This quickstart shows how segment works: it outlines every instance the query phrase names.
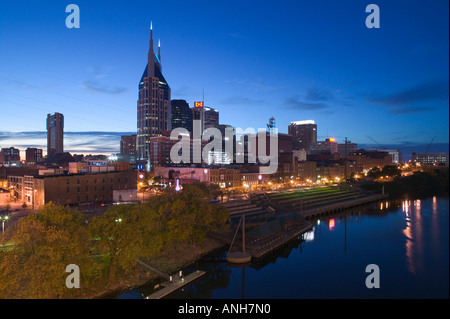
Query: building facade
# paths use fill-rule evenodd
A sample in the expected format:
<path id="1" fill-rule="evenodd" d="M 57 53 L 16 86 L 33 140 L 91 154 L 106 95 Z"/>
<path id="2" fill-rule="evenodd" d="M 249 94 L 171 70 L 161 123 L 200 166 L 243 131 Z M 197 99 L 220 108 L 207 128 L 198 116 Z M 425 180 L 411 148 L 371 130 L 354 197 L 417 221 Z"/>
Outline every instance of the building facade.
<path id="1" fill-rule="evenodd" d="M 10 148 L 2 148 L 0 154 L 0 165 L 9 166 L 15 166 L 20 164 L 20 150 L 16 148 L 12 147 L 8 147 Z"/>
<path id="2" fill-rule="evenodd" d="M 53 114 L 48 114 L 47 117 L 47 158 L 51 157 L 58 153 L 63 153 L 64 129 L 64 116 L 58 112 Z"/>
<path id="3" fill-rule="evenodd" d="M 125 135 L 121 136 L 120 147 L 120 154 L 123 155 L 135 155 L 137 151 L 136 148 L 136 141 L 137 135 L 135 134 L 133 135 Z"/>
<path id="4" fill-rule="evenodd" d="M 27 165 L 34 165 L 42 161 L 43 157 L 43 151 L 42 149 L 34 148 L 27 148 L 26 151 L 26 161 Z"/>
<path id="5" fill-rule="evenodd" d="M 448 166 L 449 164 L 449 157 L 448 153 L 417 153 L 413 152 L 411 157 L 411 161 L 427 165 L 443 165 Z"/>
<path id="6" fill-rule="evenodd" d="M 192 113 L 188 103 L 184 100 L 178 99 L 176 100 L 171 100 L 171 123 L 172 129 L 179 128 L 184 128 L 188 131 L 192 133 Z"/>
<path id="7" fill-rule="evenodd" d="M 209 107 L 204 107 L 204 127 L 205 129 L 209 127 L 214 127 L 219 125 L 219 113 L 216 109 Z"/>
<path id="8" fill-rule="evenodd" d="M 36 208 L 50 202 L 60 205 L 91 203 L 101 202 L 103 201 L 108 202 L 113 200 L 113 192 L 123 190 L 136 190 L 137 186 L 137 174 L 133 171 L 124 171 L 120 172 L 109 172 L 93 174 L 43 175 L 8 176 L 8 185 L 15 199 L 21 201 Z"/>
<path id="9" fill-rule="evenodd" d="M 160 46 L 158 43 L 158 55 L 155 54 L 153 47 L 153 31 L 151 26 L 150 33 L 150 46 L 148 54 L 147 64 L 141 78 L 139 85 L 139 94 L 137 104 L 137 148 L 138 160 L 145 163 L 147 172 L 150 170 L 150 138 L 162 135 L 163 131 L 171 131 L 171 112 L 170 108 L 171 90 L 167 82 L 162 73 Z"/>
<path id="10" fill-rule="evenodd" d="M 311 143 L 317 143 L 317 126 L 314 121 L 310 120 L 306 120 L 304 121 L 296 121 L 292 122 L 288 127 L 288 134 L 293 135 L 293 148 L 297 150 L 300 149 L 308 149 Z"/>

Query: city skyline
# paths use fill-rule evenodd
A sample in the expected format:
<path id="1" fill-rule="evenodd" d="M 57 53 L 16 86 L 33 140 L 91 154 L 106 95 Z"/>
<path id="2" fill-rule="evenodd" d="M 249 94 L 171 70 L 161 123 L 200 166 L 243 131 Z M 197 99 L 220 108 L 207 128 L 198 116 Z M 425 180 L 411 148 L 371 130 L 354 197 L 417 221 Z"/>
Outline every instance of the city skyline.
<path id="1" fill-rule="evenodd" d="M 51 3 L 42 5 L 1 3 L 1 10 L 10 13 L 0 21 L 2 43 L 9 43 L 0 53 L 0 97 L 2 124 L 0 131 L 0 146 L 46 148 L 39 134 L 45 130 L 45 117 L 47 113 L 61 112 L 65 118 L 65 150 L 83 153 L 118 153 L 120 135 L 136 133 L 136 111 L 137 87 L 147 55 L 151 20 L 155 38 L 161 40 L 161 53 L 165 76 L 172 89 L 172 99 L 184 99 L 193 106 L 193 102 L 204 100 L 205 105 L 219 110 L 221 123 L 243 128 L 263 128 L 273 115 L 280 132 L 287 133 L 289 122 L 312 119 L 318 124 L 318 141 L 332 136 L 341 144 L 346 136 L 355 143 L 374 147 L 425 148 L 433 140 L 433 148 L 448 150 L 448 1 L 437 1 L 423 7 L 419 1 L 378 2 L 381 14 L 381 29 L 367 29 L 365 25 L 365 3 L 343 3 L 323 2 L 319 4 L 286 2 L 275 5 L 263 1 L 256 8 L 252 2 L 232 2 L 228 7 L 207 2 L 171 2 L 139 6 L 133 4 L 104 6 L 77 0 L 80 11 L 81 28 L 68 30 L 65 25 L 65 5 Z"/>

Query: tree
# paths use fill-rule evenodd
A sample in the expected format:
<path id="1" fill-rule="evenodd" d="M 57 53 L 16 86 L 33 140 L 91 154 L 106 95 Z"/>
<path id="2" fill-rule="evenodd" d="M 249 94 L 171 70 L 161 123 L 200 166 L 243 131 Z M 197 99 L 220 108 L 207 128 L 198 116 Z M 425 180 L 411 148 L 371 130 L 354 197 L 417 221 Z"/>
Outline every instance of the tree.
<path id="1" fill-rule="evenodd" d="M 371 177 L 375 179 L 381 176 L 382 174 L 381 169 L 376 166 L 374 167 L 367 173 L 369 177 Z"/>
<path id="2" fill-rule="evenodd" d="M 381 175 L 386 176 L 397 177 L 401 176 L 401 170 L 395 165 L 385 165 L 382 170 L 381 173 Z"/>
<path id="3" fill-rule="evenodd" d="M 96 242 L 95 247 L 97 253 L 102 255 L 104 264 L 107 269 L 109 281 L 114 281 L 116 273 L 119 271 L 126 273 L 132 269 L 136 264 L 138 257 L 142 256 L 143 248 L 143 234 L 139 222 L 139 215 L 136 208 L 141 205 L 120 205 L 110 207 L 105 214 L 93 217 L 89 223 L 89 232 Z"/>
<path id="4" fill-rule="evenodd" d="M 86 274 L 90 266 L 91 261 L 89 257 L 88 234 L 80 213 L 67 208 L 50 203 L 40 208 L 39 214 L 32 214 L 20 219 L 14 227 L 10 227 L 5 235 L 4 240 L 13 244 L 13 248 L 6 251 L 0 252 L 0 273 L 3 277 L 0 281 L 0 298 L 57 298 L 72 297 L 81 291 L 77 289 L 68 289 L 65 285 L 65 280 L 68 274 L 65 270 L 67 265 L 72 264 L 79 265 L 81 272 L 81 283 L 85 286 L 89 285 L 90 280 Z"/>

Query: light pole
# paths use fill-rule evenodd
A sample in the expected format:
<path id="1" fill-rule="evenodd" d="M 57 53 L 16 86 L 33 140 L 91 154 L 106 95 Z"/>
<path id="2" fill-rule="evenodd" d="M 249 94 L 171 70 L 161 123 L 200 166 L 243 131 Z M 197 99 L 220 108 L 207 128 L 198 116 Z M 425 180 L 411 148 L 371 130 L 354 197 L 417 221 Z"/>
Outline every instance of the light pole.
<path id="1" fill-rule="evenodd" d="M 141 181 L 139 184 L 141 188 L 142 192 L 142 204 L 144 201 L 144 191 L 143 184 Z"/>
<path id="2" fill-rule="evenodd" d="M 1 216 L 0 218 L 2 221 L 2 234 L 4 233 L 4 229 L 5 223 L 9 218 L 9 216 L 7 215 L 3 215 L 5 216 Z"/>

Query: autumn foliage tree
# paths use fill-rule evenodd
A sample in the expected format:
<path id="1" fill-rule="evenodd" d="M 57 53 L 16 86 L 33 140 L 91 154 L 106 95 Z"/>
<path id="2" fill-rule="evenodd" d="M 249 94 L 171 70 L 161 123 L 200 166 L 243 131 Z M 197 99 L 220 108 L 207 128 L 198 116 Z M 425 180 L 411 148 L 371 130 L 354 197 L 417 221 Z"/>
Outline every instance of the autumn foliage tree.
<path id="1" fill-rule="evenodd" d="M 61 298 L 65 296 L 75 296 L 79 291 L 68 289 L 65 284 L 65 280 L 68 275 L 65 271 L 67 264 L 77 264 L 82 270 L 90 268 L 88 233 L 82 217 L 79 213 L 67 208 L 50 203 L 44 206 L 39 210 L 39 214 L 30 214 L 25 218 L 21 218 L 14 227 L 9 228 L 2 239 L 3 243 L 7 242 L 11 244 L 8 249 L 0 252 L 0 298 Z M 81 273 L 82 282 L 86 284 L 90 281 Z"/>
<path id="2" fill-rule="evenodd" d="M 186 185 L 179 193 L 169 189 L 161 195 L 153 197 L 146 204 L 119 205 L 110 207 L 104 214 L 93 217 L 88 221 L 81 213 L 63 206 L 58 206 L 51 203 L 41 207 L 38 214 L 31 214 L 18 220 L 15 226 L 9 228 L 7 232 L 1 239 L 3 244 L 8 243 L 7 249 L 0 250 L 0 298 L 67 298 L 83 296 L 84 288 L 93 289 L 100 287 L 104 284 L 115 284 L 119 278 L 133 271 L 140 257 L 158 256 L 163 250 L 179 242 L 189 243 L 193 246 L 203 242 L 208 232 L 225 228 L 228 220 L 228 212 L 221 206 L 209 202 L 218 195 L 217 189 L 209 187 L 201 183 Z M 78 264 L 81 274 L 81 289 L 68 289 L 64 283 L 68 275 L 65 271 L 68 264 Z"/>

